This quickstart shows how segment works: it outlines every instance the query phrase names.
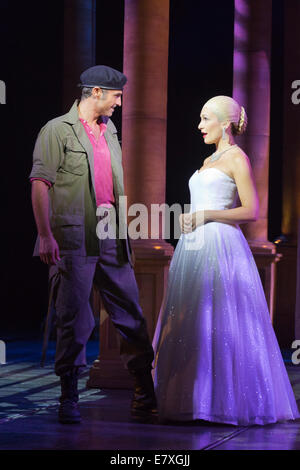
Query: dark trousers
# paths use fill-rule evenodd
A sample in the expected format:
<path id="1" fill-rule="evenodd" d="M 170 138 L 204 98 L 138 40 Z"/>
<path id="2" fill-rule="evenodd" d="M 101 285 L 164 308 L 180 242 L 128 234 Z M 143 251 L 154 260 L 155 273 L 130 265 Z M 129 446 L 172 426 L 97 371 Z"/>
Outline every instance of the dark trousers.
<path id="1" fill-rule="evenodd" d="M 86 344 L 94 327 L 94 318 L 89 301 L 93 282 L 99 291 L 105 308 L 119 334 L 120 340 L 120 354 L 126 368 L 133 370 L 150 366 L 153 360 L 153 349 L 147 331 L 146 323 L 139 304 L 139 295 L 133 268 L 128 262 L 120 263 L 117 253 L 117 245 L 116 240 L 106 239 L 100 241 L 100 257 L 62 256 L 60 261 L 55 266 L 51 266 L 49 274 L 50 286 L 53 293 L 53 304 L 56 312 L 57 342 L 55 364 L 55 371 L 57 375 L 62 375 L 75 366 L 81 367 L 86 365 Z"/>

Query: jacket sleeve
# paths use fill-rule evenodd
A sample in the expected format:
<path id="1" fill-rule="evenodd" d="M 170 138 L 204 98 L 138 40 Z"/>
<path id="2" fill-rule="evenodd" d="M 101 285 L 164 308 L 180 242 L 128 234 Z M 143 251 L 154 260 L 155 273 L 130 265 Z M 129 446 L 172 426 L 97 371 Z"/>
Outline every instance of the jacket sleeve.
<path id="1" fill-rule="evenodd" d="M 42 178 L 38 178 L 34 177 L 36 178 L 30 178 L 30 181 L 31 183 L 36 180 L 41 181 L 45 183 L 50 188 L 52 187 L 52 183 L 49 181 Z"/>
<path id="2" fill-rule="evenodd" d="M 34 178 L 46 180 L 53 184 L 55 183 L 57 170 L 61 165 L 64 154 L 64 145 L 59 135 L 55 126 L 52 122 L 48 122 L 41 130 L 36 141 L 33 156 L 33 165 L 32 170 L 29 176 L 30 179 Z"/>

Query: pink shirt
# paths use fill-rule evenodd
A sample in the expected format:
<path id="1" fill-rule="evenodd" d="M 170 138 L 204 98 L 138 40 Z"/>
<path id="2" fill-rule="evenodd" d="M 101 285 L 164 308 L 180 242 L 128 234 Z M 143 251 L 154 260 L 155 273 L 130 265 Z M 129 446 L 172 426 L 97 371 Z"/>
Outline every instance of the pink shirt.
<path id="1" fill-rule="evenodd" d="M 94 157 L 94 164 L 95 186 L 97 207 L 101 205 L 112 205 L 115 201 L 113 190 L 113 178 L 112 174 L 110 150 L 109 149 L 104 134 L 108 125 L 101 123 L 99 124 L 100 128 L 100 135 L 97 141 L 91 129 L 86 120 L 80 119 L 83 125 L 93 147 Z"/>
<path id="2" fill-rule="evenodd" d="M 115 202 L 113 191 L 113 182 L 110 153 L 104 134 L 108 125 L 101 123 L 99 124 L 100 128 L 100 135 L 97 141 L 91 129 L 86 120 L 80 119 L 83 125 L 93 147 L 94 160 L 94 164 L 95 186 L 97 207 L 101 205 L 110 206 Z M 40 180 L 46 183 L 50 188 L 53 183 L 41 178 L 31 178 L 29 181 Z"/>

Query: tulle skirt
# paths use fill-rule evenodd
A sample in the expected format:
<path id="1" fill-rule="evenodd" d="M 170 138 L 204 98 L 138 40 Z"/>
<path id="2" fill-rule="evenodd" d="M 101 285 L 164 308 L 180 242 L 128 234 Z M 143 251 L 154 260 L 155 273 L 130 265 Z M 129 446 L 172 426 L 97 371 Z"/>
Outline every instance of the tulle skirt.
<path id="1" fill-rule="evenodd" d="M 199 419 L 236 425 L 265 424 L 299 418 L 298 408 L 271 322 L 269 312 L 259 274 L 249 246 L 240 228 L 233 225 L 212 222 L 196 229 L 192 234 L 183 234 L 178 242 L 170 267 L 167 291 L 161 309 L 153 342 L 155 354 L 154 369 L 154 380 L 160 419 L 186 421 Z"/>

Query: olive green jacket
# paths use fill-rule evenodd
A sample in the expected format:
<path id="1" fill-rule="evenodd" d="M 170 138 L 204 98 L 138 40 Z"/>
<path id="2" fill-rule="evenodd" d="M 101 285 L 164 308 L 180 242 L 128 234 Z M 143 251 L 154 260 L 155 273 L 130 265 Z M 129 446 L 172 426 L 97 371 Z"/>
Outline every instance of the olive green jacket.
<path id="1" fill-rule="evenodd" d="M 76 100 L 68 113 L 50 121 L 41 129 L 36 142 L 33 155 L 33 166 L 29 178 L 41 178 L 49 181 L 53 184 L 49 191 L 49 209 L 51 229 L 60 249 L 60 254 L 76 254 L 86 256 L 99 256 L 99 240 L 96 233 L 97 222 L 94 171 L 93 148 L 78 115 L 78 101 Z M 116 129 L 112 121 L 103 116 L 103 122 L 107 123 L 105 137 L 110 151 L 114 193 L 116 202 L 117 226 L 123 225 L 123 233 L 126 226 L 126 215 L 119 211 L 119 196 L 124 196 L 122 157 Z M 126 234 L 124 239 L 118 239 L 118 252 L 121 262 L 127 261 L 131 262 L 129 245 L 126 228 Z M 39 237 L 34 250 L 34 255 L 39 255 Z"/>

